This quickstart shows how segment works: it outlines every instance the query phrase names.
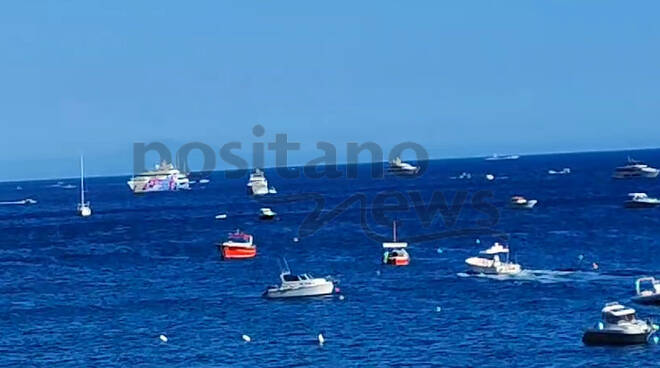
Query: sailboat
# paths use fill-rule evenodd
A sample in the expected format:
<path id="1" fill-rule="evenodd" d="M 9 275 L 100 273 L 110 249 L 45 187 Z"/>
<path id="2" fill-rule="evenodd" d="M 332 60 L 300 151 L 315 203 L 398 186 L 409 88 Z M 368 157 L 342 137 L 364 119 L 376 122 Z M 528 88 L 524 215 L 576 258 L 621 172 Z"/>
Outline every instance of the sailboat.
<path id="1" fill-rule="evenodd" d="M 91 210 L 90 203 L 85 201 L 84 175 L 84 163 L 82 155 L 80 161 L 81 172 L 80 179 L 80 202 L 78 205 L 78 214 L 83 217 L 91 216 L 92 212 Z"/>
<path id="2" fill-rule="evenodd" d="M 386 264 L 398 266 L 404 266 L 408 265 L 410 261 L 410 257 L 406 250 L 407 244 L 406 242 L 399 242 L 397 239 L 396 220 L 393 223 L 393 242 L 386 242 L 382 243 L 383 248 L 387 250 L 383 253 L 383 263 Z"/>

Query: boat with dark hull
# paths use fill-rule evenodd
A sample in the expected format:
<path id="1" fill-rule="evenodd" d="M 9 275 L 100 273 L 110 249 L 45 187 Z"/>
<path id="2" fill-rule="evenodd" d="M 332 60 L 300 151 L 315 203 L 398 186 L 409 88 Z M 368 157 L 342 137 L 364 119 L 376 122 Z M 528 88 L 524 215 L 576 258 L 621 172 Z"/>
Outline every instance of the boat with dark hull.
<path id="1" fill-rule="evenodd" d="M 595 327 L 589 328 L 585 331 L 582 340 L 585 345 L 628 345 L 643 344 L 647 343 L 651 334 L 655 331 L 651 323 L 637 319 L 635 309 L 628 308 L 616 302 L 606 304 L 602 311 L 602 321 L 598 323 Z"/>

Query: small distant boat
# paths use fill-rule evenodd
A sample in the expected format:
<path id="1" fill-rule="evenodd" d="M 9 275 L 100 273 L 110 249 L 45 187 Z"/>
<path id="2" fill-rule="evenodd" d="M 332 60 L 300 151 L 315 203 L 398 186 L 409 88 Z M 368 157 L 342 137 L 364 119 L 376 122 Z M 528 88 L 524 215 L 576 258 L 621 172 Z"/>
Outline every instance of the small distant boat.
<path id="1" fill-rule="evenodd" d="M 75 189 L 76 187 L 77 186 L 70 184 L 65 185 L 61 186 L 61 188 L 66 189 Z"/>
<path id="2" fill-rule="evenodd" d="M 253 236 L 249 234 L 241 232 L 239 229 L 234 232 L 229 234 L 227 240 L 221 244 L 219 246 L 223 259 L 241 259 L 252 258 L 256 256 L 257 252 L 256 246 L 253 242 Z"/>
<path id="3" fill-rule="evenodd" d="M 28 198 L 26 199 L 14 201 L 6 201 L 0 202 L 0 205 L 28 205 L 35 204 L 38 202 L 37 201 L 33 199 Z"/>
<path id="4" fill-rule="evenodd" d="M 254 172 L 250 174 L 249 180 L 247 184 L 247 194 L 256 196 L 265 195 L 269 193 L 268 182 L 264 175 L 263 171 L 257 168 Z"/>
<path id="5" fill-rule="evenodd" d="M 259 218 L 263 220 L 271 220 L 275 218 L 277 214 L 269 208 L 261 208 L 260 211 Z"/>
<path id="6" fill-rule="evenodd" d="M 654 331 L 652 324 L 636 318 L 636 311 L 631 308 L 627 308 L 617 302 L 612 302 L 606 304 L 602 311 L 602 321 L 598 323 L 595 327 L 588 328 L 584 333 L 582 340 L 585 345 L 624 345 L 643 344 L 647 343 L 650 336 Z"/>
<path id="7" fill-rule="evenodd" d="M 83 217 L 87 217 L 91 216 L 92 212 L 89 200 L 88 202 L 85 201 L 84 173 L 84 163 L 82 155 L 80 161 L 81 176 L 80 177 L 80 202 L 77 208 L 78 214 Z"/>
<path id="8" fill-rule="evenodd" d="M 636 296 L 632 297 L 632 301 L 641 304 L 660 304 L 660 280 L 657 280 L 653 277 L 642 277 L 635 281 Z"/>
<path id="9" fill-rule="evenodd" d="M 492 174 L 486 174 L 485 177 L 488 181 L 491 181 L 495 179 L 495 176 Z"/>
<path id="10" fill-rule="evenodd" d="M 400 157 L 396 157 L 395 159 L 391 161 L 388 169 L 388 173 L 395 175 L 407 176 L 414 175 L 418 174 L 420 170 L 420 167 L 412 165 L 401 160 Z"/>
<path id="11" fill-rule="evenodd" d="M 283 298 L 306 297 L 329 295 L 333 293 L 335 289 L 333 280 L 329 278 L 316 278 L 307 273 L 298 275 L 292 274 L 285 259 L 284 261 L 285 267 L 283 267 L 280 273 L 280 278 L 281 284 L 278 286 L 269 286 L 263 294 L 263 297 L 271 299 Z"/>
<path id="12" fill-rule="evenodd" d="M 211 181 L 208 179 L 201 179 L 197 182 L 199 182 L 199 184 L 207 184 Z"/>
<path id="13" fill-rule="evenodd" d="M 18 191 L 22 190 L 24 189 L 20 186 L 17 186 L 16 189 Z"/>
<path id="14" fill-rule="evenodd" d="M 485 158 L 486 161 L 491 161 L 510 160 L 516 160 L 520 158 L 520 156 L 518 155 L 506 155 L 492 154 L 494 155 Z"/>
<path id="15" fill-rule="evenodd" d="M 224 214 L 219 214 L 215 216 L 215 219 L 222 220 L 226 219 L 228 216 L 229 215 L 222 213 Z"/>
<path id="16" fill-rule="evenodd" d="M 521 196 L 513 196 L 510 201 L 510 205 L 512 208 L 521 209 L 531 209 L 539 202 L 536 200 L 529 200 Z"/>
<path id="17" fill-rule="evenodd" d="M 382 247 L 386 250 L 383 255 L 383 263 L 396 266 L 407 266 L 410 262 L 410 257 L 406 250 L 407 244 L 406 242 L 401 242 L 397 241 L 396 220 L 393 223 L 393 242 L 386 242 L 382 243 Z"/>
<path id="18" fill-rule="evenodd" d="M 571 169 L 569 168 L 564 168 L 561 170 L 557 170 L 559 171 L 553 170 L 548 170 L 548 174 L 551 175 L 567 175 L 571 173 Z"/>
<path id="19" fill-rule="evenodd" d="M 625 201 L 624 206 L 627 208 L 651 208 L 655 207 L 660 206 L 660 199 L 648 197 L 647 193 L 629 193 L 629 197 L 631 197 L 629 200 Z"/>
<path id="20" fill-rule="evenodd" d="M 487 249 L 479 252 L 479 256 L 467 258 L 465 261 L 472 271 L 476 273 L 483 274 L 511 275 L 520 273 L 522 269 L 520 265 L 509 261 L 509 248 L 502 245 L 496 242 L 494 245 Z M 500 260 L 500 255 L 504 255 L 505 257 L 504 261 Z"/>
<path id="21" fill-rule="evenodd" d="M 627 165 L 616 168 L 613 174 L 613 178 L 619 179 L 634 178 L 656 178 L 660 172 L 658 169 L 651 167 L 643 162 L 634 160 L 629 157 Z"/>

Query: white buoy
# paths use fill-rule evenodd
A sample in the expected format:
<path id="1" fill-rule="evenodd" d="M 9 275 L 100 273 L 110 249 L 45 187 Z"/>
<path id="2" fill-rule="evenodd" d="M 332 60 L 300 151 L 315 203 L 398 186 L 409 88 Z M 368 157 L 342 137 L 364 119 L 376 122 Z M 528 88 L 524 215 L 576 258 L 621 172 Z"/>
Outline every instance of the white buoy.
<path id="1" fill-rule="evenodd" d="M 244 335 L 243 333 L 242 338 L 245 342 L 251 342 L 251 337 L 245 334 Z"/>
<path id="2" fill-rule="evenodd" d="M 487 174 L 486 177 L 487 180 L 491 181 L 495 179 L 495 176 L 491 174 Z"/>
<path id="3" fill-rule="evenodd" d="M 294 237 L 293 240 L 293 242 L 297 242 L 295 243 L 299 242 L 299 238 L 298 237 Z"/>
<path id="4" fill-rule="evenodd" d="M 167 343 L 168 341 L 167 335 L 166 337 L 164 334 L 161 334 L 159 337 L 162 342 Z"/>
<path id="5" fill-rule="evenodd" d="M 436 312 L 441 312 L 442 310 L 443 309 L 439 306 L 436 307 Z"/>
<path id="6" fill-rule="evenodd" d="M 339 295 L 339 300 L 343 300 L 346 298 L 342 295 Z"/>
<path id="7" fill-rule="evenodd" d="M 319 345 L 323 345 L 325 341 L 324 336 L 322 334 L 318 334 L 318 339 Z"/>

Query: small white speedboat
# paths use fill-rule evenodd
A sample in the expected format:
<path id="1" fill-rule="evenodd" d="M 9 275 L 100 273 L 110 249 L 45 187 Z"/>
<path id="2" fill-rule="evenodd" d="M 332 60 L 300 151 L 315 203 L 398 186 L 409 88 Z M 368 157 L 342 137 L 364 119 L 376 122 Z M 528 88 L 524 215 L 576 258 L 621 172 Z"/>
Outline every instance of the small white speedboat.
<path id="1" fill-rule="evenodd" d="M 602 311 L 602 320 L 595 326 L 585 330 L 582 340 L 585 345 L 624 345 L 643 344 L 647 343 L 650 336 L 655 330 L 652 323 L 637 319 L 635 310 L 631 308 L 627 308 L 617 302 L 612 302 L 606 304 Z"/>
<path id="2" fill-rule="evenodd" d="M 509 248 L 502 245 L 497 242 L 494 245 L 487 249 L 479 252 L 479 256 L 471 257 L 465 260 L 471 271 L 476 273 L 483 274 L 510 275 L 521 273 L 521 265 L 509 261 Z M 504 260 L 500 259 L 500 255 L 504 255 Z"/>
<path id="3" fill-rule="evenodd" d="M 569 168 L 564 168 L 561 170 L 552 170 L 554 169 L 548 170 L 548 174 L 551 175 L 567 175 L 571 173 L 571 169 Z"/>
<path id="4" fill-rule="evenodd" d="M 636 280 L 635 282 L 636 296 L 632 297 L 632 301 L 642 304 L 660 304 L 660 280 L 657 280 L 653 277 L 644 277 Z"/>
<path id="5" fill-rule="evenodd" d="M 262 296 L 271 299 L 284 298 L 307 297 L 320 296 L 332 294 L 335 290 L 334 283 L 330 278 L 316 278 L 307 273 L 298 275 L 292 274 L 285 260 L 285 265 L 280 274 L 281 285 L 277 286 L 269 286 Z"/>
<path id="6" fill-rule="evenodd" d="M 224 213 L 222 213 L 217 215 L 216 214 L 215 219 L 220 220 L 222 220 L 227 219 L 228 215 Z"/>
<path id="7" fill-rule="evenodd" d="M 531 209 L 539 202 L 536 200 L 529 200 L 521 196 L 515 196 L 511 198 L 510 205 L 512 208 L 521 209 Z"/>
<path id="8" fill-rule="evenodd" d="M 648 197 L 647 193 L 628 193 L 630 199 L 625 202 L 624 205 L 627 208 L 650 208 L 660 206 L 660 199 Z"/>
<path id="9" fill-rule="evenodd" d="M 259 217 L 260 219 L 265 220 L 271 220 L 275 218 L 277 214 L 269 208 L 261 208 L 260 210 Z"/>

